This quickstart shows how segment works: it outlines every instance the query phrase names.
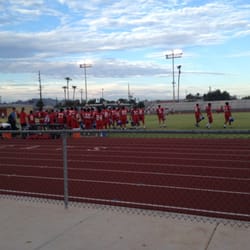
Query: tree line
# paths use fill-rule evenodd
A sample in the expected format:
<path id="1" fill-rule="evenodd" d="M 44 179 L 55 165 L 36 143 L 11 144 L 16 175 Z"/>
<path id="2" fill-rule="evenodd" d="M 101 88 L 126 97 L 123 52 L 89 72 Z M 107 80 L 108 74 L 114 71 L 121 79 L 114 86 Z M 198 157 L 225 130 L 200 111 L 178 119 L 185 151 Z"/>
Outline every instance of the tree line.
<path id="1" fill-rule="evenodd" d="M 230 95 L 227 91 L 222 91 L 218 89 L 214 91 L 210 91 L 207 93 L 202 95 L 199 93 L 198 93 L 194 95 L 190 93 L 191 94 L 186 95 L 186 100 L 189 101 L 194 101 L 198 100 L 211 101 L 228 100 L 235 100 L 238 98 L 235 96 Z M 243 97 L 242 99 L 250 99 L 250 96 L 245 96 L 247 97 Z"/>

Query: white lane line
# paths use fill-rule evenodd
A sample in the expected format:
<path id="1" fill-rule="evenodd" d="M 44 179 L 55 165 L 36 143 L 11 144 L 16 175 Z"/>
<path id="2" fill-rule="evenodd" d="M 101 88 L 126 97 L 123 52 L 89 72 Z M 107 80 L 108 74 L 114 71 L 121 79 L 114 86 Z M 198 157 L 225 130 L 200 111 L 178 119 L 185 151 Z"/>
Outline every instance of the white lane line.
<path id="1" fill-rule="evenodd" d="M 225 190 L 211 189 L 202 188 L 182 187 L 178 186 L 160 185 L 151 184 L 137 183 L 126 182 L 110 181 L 91 180 L 83 179 L 69 179 L 70 182 L 78 182 L 95 183 L 102 184 L 121 185 L 131 186 L 142 187 L 157 188 L 181 190 L 197 191 L 204 192 L 221 193 L 230 194 L 234 194 L 245 195 L 250 196 L 250 192 L 229 191 Z M 13 175 L 0 174 L 0 176 L 5 177 L 11 177 L 24 178 L 35 179 L 54 180 L 58 180 L 63 181 L 63 178 L 53 177 L 47 177 L 33 176 L 17 175 L 13 174 Z"/>
<path id="2" fill-rule="evenodd" d="M 81 168 L 69 167 L 68 170 L 71 171 L 78 171 L 82 172 L 83 171 L 100 172 L 117 173 L 134 174 L 156 176 L 168 176 L 181 177 L 202 178 L 210 179 L 227 180 L 232 181 L 230 180 L 237 181 L 250 181 L 250 178 L 246 177 L 233 177 L 217 176 L 193 174 L 170 173 L 163 172 L 143 171 L 120 170 L 108 169 L 87 168 Z M 35 168 L 50 169 L 56 169 L 60 171 L 61 167 L 55 167 L 44 165 L 31 165 L 11 164 L 1 164 L 0 162 L 0 166 L 10 166 L 26 168 L 32 168 L 37 169 Z"/>
<path id="3" fill-rule="evenodd" d="M 34 146 L 25 147 L 22 149 L 30 150 L 35 149 L 40 147 L 40 145 L 32 145 Z"/>
<path id="4" fill-rule="evenodd" d="M 177 210 L 186 211 L 199 212 L 203 212 L 211 214 L 226 215 L 239 216 L 243 217 L 250 218 L 250 215 L 248 214 L 233 212 L 222 211 L 212 210 L 203 209 L 186 207 L 182 207 L 166 205 L 157 204 L 147 203 L 128 201 L 110 199 L 106 199 L 86 197 L 73 196 L 69 196 L 69 197 L 72 202 L 74 198 L 75 199 L 85 201 L 105 202 L 116 204 L 122 204 L 147 207 L 156 208 Z M 1 192 L 5 192 L 13 194 L 22 195 L 32 195 L 47 196 L 58 197 L 62 198 L 65 196 L 61 195 L 48 193 L 45 193 L 29 192 L 13 190 L 5 189 L 0 189 Z M 192 215 L 187 215 L 190 216 Z"/>
<path id="5" fill-rule="evenodd" d="M 89 201 L 109 202 L 110 202 L 118 204 L 137 205 L 146 207 L 163 208 L 186 211 L 199 212 L 203 212 L 213 214 L 229 215 L 240 216 L 250 218 L 250 214 L 245 214 L 234 212 L 219 211 L 202 209 L 196 208 L 181 207 L 165 205 L 146 203 L 134 202 L 119 200 L 114 200 L 102 199 L 86 197 L 70 196 L 68 196 L 72 199 L 77 199 Z"/>
<path id="6" fill-rule="evenodd" d="M 99 151 L 107 149 L 107 147 L 101 146 L 97 146 L 95 147 L 86 149 L 86 151 Z"/>

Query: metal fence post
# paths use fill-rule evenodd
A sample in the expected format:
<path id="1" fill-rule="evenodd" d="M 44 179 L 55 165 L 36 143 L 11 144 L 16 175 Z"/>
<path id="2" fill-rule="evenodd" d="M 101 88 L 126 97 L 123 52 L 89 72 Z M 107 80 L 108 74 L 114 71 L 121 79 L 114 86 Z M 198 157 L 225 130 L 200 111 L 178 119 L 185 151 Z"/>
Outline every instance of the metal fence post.
<path id="1" fill-rule="evenodd" d="M 68 195 L 68 170 L 67 153 L 67 133 L 63 133 L 62 135 L 63 141 L 63 163 L 64 179 L 64 204 L 66 210 L 68 207 L 68 198 L 69 200 Z"/>

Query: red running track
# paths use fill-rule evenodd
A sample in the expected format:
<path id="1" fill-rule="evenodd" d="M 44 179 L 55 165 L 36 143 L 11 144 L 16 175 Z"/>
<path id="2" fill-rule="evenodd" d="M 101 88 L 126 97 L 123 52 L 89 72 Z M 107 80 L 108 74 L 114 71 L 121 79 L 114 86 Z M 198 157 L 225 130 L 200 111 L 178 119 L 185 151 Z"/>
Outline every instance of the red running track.
<path id="1" fill-rule="evenodd" d="M 250 139 L 162 139 L 136 138 L 83 137 L 83 138 L 67 140 L 69 187 L 70 201 L 76 201 L 132 207 L 190 214 L 250 221 Z M 63 199 L 63 167 L 62 144 L 61 139 L 51 140 L 30 140 L 12 139 L 0 141 L 0 194 L 12 194 L 33 196 L 45 198 Z"/>

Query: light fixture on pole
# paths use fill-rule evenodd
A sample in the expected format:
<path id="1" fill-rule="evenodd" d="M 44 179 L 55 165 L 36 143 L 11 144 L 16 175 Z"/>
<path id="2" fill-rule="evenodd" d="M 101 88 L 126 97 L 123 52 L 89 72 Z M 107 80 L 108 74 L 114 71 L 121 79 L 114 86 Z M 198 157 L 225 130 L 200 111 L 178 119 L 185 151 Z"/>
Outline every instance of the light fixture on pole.
<path id="1" fill-rule="evenodd" d="M 183 53 L 179 50 L 172 50 L 170 53 L 166 54 L 166 59 L 172 59 L 172 76 L 173 92 L 173 105 L 175 102 L 175 76 L 174 63 L 174 59 L 177 58 L 181 58 Z"/>
<path id="2" fill-rule="evenodd" d="M 180 81 L 181 67 L 181 65 L 179 65 L 177 66 L 178 72 L 178 84 L 177 97 L 178 103 L 179 101 L 179 95 Z"/>
<path id="3" fill-rule="evenodd" d="M 85 83 L 85 97 L 86 105 L 88 101 L 87 88 L 87 79 L 86 72 L 86 68 L 88 68 L 92 67 L 92 64 L 82 63 L 84 64 L 80 64 L 80 68 L 84 68 Z"/>
<path id="4" fill-rule="evenodd" d="M 67 82 L 67 98 L 69 102 L 69 81 L 73 80 L 69 77 L 66 77 L 65 79 Z"/>

